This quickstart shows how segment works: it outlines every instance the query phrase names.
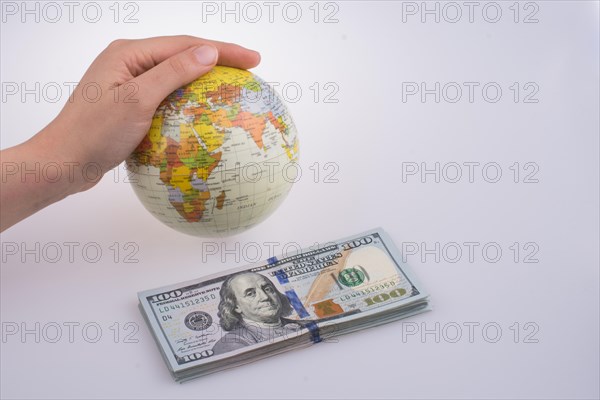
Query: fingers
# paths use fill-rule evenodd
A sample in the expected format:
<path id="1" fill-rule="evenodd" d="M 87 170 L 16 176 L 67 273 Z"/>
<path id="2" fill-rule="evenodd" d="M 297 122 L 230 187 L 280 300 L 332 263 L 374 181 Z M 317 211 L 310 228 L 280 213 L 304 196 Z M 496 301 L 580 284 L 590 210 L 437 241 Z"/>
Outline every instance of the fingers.
<path id="1" fill-rule="evenodd" d="M 182 51 L 167 58 L 154 67 L 133 79 L 132 82 L 136 83 L 139 89 L 139 96 L 148 104 L 156 108 L 160 102 L 172 92 L 208 72 L 215 66 L 219 57 L 219 54 L 216 48 L 209 44 L 205 44 L 194 47 Z M 166 50 L 163 55 L 167 54 Z"/>
<path id="2" fill-rule="evenodd" d="M 246 69 L 255 67 L 260 61 L 260 55 L 257 51 L 250 50 L 235 44 L 204 39 L 191 36 L 182 35 L 180 36 L 166 36 L 134 40 L 130 41 L 132 48 L 139 52 L 145 60 L 148 69 L 181 52 L 191 47 L 199 46 L 208 44 L 213 46 L 218 50 L 219 54 L 218 64 L 237 68 Z"/>

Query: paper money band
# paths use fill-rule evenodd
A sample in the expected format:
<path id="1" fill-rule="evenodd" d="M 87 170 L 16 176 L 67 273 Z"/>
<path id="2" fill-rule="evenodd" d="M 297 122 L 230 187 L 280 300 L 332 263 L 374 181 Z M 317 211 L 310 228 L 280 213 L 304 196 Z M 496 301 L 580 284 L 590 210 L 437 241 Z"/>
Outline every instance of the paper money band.
<path id="1" fill-rule="evenodd" d="M 297 313 L 301 318 L 305 318 L 310 316 L 298 296 L 294 290 L 289 290 L 285 292 L 285 293 L 292 306 Z M 320 334 L 319 329 L 316 323 L 311 321 L 302 325 L 309 331 L 311 335 L 311 340 L 314 344 L 322 341 Z M 287 275 L 282 269 L 274 272 L 280 284 L 285 284 L 289 282 Z M 268 265 L 272 265 L 278 262 L 277 257 L 272 257 L 267 260 Z"/>
<path id="2" fill-rule="evenodd" d="M 305 325 L 305 327 L 310 331 L 311 335 L 311 339 L 313 343 L 317 343 L 322 341 L 320 334 L 319 329 L 316 323 L 312 321 Z"/>
<path id="3" fill-rule="evenodd" d="M 304 307 L 299 298 L 294 290 L 289 290 L 285 292 L 285 293 L 292 306 L 301 318 L 305 318 L 309 316 L 309 314 L 305 308 Z"/>
<path id="4" fill-rule="evenodd" d="M 276 272 L 275 270 L 275 275 L 277 278 L 280 284 L 285 284 L 289 282 L 287 274 L 282 270 L 277 270 Z"/>
<path id="5" fill-rule="evenodd" d="M 302 303 L 298 296 L 294 290 L 289 290 L 285 292 L 285 294 L 294 309 L 301 318 L 305 318 L 310 316 L 310 315 L 305 308 Z M 302 324 L 305 328 L 309 330 L 311 335 L 311 339 L 313 343 L 317 343 L 321 341 L 319 329 L 316 323 L 312 321 L 307 322 Z"/>
<path id="6" fill-rule="evenodd" d="M 289 283 L 288 277 L 286 273 L 281 269 L 275 271 L 275 275 L 281 285 L 288 283 Z M 277 256 L 276 258 L 275 256 L 268 259 L 267 262 L 269 265 L 273 265 L 277 263 L 278 261 Z"/>

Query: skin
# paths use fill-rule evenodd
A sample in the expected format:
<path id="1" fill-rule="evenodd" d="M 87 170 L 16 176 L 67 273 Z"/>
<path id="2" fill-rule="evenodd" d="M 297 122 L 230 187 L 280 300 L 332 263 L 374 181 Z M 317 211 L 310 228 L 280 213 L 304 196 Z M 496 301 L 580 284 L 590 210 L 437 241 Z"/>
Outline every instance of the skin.
<path id="1" fill-rule="evenodd" d="M 252 273 L 240 275 L 232 280 L 231 287 L 235 296 L 237 305 L 235 311 L 241 314 L 244 319 L 260 323 L 273 324 L 279 324 L 280 320 L 282 305 L 277 293 L 277 291 L 269 280 L 261 275 Z"/>
<path id="2" fill-rule="evenodd" d="M 261 61 L 259 53 L 234 44 L 208 40 L 190 36 L 171 36 L 134 40 L 117 40 L 111 43 L 92 63 L 73 92 L 72 96 L 57 117 L 38 133 L 26 142 L 0 152 L 3 176 L 0 185 L 0 232 L 49 205 L 70 195 L 90 189 L 100 180 L 101 176 L 122 162 L 137 146 L 149 130 L 153 114 L 162 100 L 172 92 L 210 71 L 216 64 L 246 69 L 254 67 Z M 23 174 L 24 171 L 44 170 L 47 165 L 58 165 L 61 172 L 59 177 L 53 172 L 49 179 L 39 173 Z M 97 102 L 89 101 L 96 98 L 95 87 L 99 86 L 102 91 Z"/>

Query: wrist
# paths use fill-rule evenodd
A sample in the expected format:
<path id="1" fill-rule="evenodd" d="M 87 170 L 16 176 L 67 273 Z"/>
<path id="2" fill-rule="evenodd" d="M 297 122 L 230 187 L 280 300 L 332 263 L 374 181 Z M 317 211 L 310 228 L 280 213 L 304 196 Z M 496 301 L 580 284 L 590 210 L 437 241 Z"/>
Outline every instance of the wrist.
<path id="1" fill-rule="evenodd" d="M 57 197 L 56 201 L 68 196 L 90 189 L 100 180 L 105 172 L 99 164 L 88 161 L 84 154 L 80 154 L 73 146 L 72 140 L 68 140 L 68 131 L 61 127 L 60 121 L 55 120 L 23 145 L 30 146 L 31 155 L 39 164 L 40 173 L 42 182 L 53 195 Z"/>
<path id="2" fill-rule="evenodd" d="M 101 178 L 102 174 L 97 168 L 86 168 L 85 158 L 70 156 L 66 141 L 59 131 L 54 131 L 55 127 L 49 125 L 29 140 L 21 144 L 1 151 L 2 177 L 0 196 L 0 232 L 4 230 L 51 204 L 59 201 L 70 195 L 90 188 Z"/>

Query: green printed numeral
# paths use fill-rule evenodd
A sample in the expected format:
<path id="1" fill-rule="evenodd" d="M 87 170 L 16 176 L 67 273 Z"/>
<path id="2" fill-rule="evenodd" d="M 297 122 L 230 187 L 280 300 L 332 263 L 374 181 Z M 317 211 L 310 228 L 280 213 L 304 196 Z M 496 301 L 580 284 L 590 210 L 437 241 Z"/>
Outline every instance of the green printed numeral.
<path id="1" fill-rule="evenodd" d="M 377 295 L 370 298 L 366 298 L 364 299 L 368 306 L 375 305 L 375 304 L 384 302 L 392 298 L 402 297 L 403 296 L 407 293 L 405 289 L 401 288 L 397 288 L 386 294 L 387 293 L 382 293 Z"/>

